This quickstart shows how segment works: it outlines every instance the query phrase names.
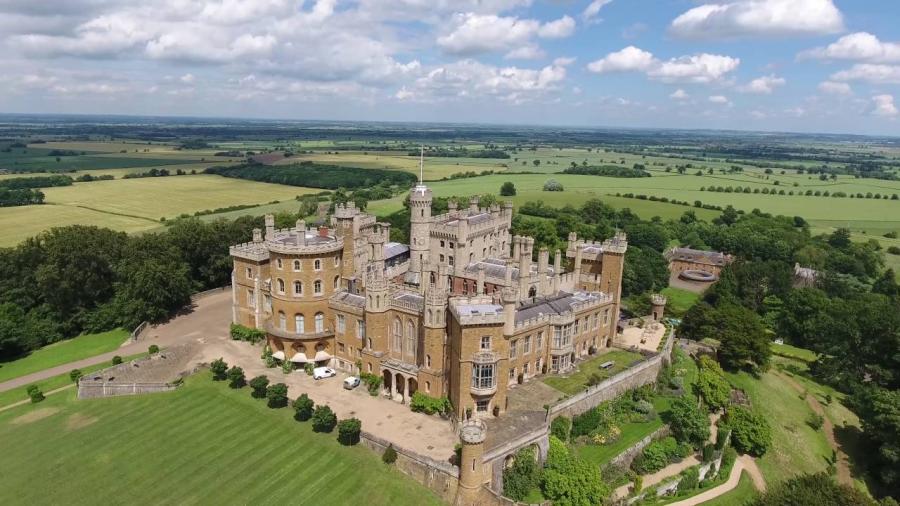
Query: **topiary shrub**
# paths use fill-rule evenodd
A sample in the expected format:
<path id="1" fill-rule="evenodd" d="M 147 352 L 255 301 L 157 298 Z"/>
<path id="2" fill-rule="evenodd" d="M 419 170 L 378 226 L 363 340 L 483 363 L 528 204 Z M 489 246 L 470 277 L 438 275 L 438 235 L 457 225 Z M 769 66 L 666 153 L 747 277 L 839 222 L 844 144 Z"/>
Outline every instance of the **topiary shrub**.
<path id="1" fill-rule="evenodd" d="M 31 385 L 27 387 L 27 392 L 32 404 L 33 403 L 37 403 L 43 401 L 45 397 L 39 386 L 35 385 Z"/>
<path id="2" fill-rule="evenodd" d="M 266 391 L 269 384 L 269 379 L 264 375 L 259 376 L 255 377 L 249 381 L 249 385 L 251 388 L 251 396 L 258 399 L 266 398 Z"/>
<path id="3" fill-rule="evenodd" d="M 361 426 L 361 421 L 355 418 L 341 420 L 338 424 L 338 440 L 342 445 L 349 446 L 357 444 L 360 440 Z"/>
<path id="4" fill-rule="evenodd" d="M 82 371 L 79 369 L 74 369 L 69 373 L 69 377 L 72 382 L 77 384 L 80 379 L 83 375 Z"/>
<path id="5" fill-rule="evenodd" d="M 319 432 L 328 433 L 332 432 L 337 422 L 336 416 L 328 405 L 320 405 L 315 408 L 313 415 L 311 419 L 312 423 L 312 427 L 315 432 Z"/>
<path id="6" fill-rule="evenodd" d="M 382 461 L 386 464 L 392 464 L 396 461 L 397 457 L 397 451 L 393 448 L 392 444 L 390 444 L 383 453 L 382 456 Z"/>
<path id="7" fill-rule="evenodd" d="M 288 388 L 286 384 L 282 383 L 278 383 L 267 387 L 266 392 L 267 404 L 269 408 L 282 408 L 288 406 L 288 397 L 287 399 Z"/>
<path id="8" fill-rule="evenodd" d="M 226 379 L 226 375 L 228 370 L 228 365 L 222 358 L 218 358 L 210 364 L 210 369 L 212 373 L 214 381 L 221 381 Z"/>
<path id="9" fill-rule="evenodd" d="M 303 393 L 293 403 L 293 407 L 295 410 L 295 419 L 298 421 L 307 421 L 312 417 L 315 407 L 314 401 L 309 398 L 307 394 Z"/>
<path id="10" fill-rule="evenodd" d="M 226 375 L 229 382 L 229 387 L 234 389 L 238 389 L 243 388 L 246 384 L 246 380 L 243 369 L 237 366 L 233 366 L 227 371 Z"/>
<path id="11" fill-rule="evenodd" d="M 117 355 L 113 357 L 111 362 L 113 366 L 114 365 L 118 365 L 122 363 L 123 361 L 122 357 Z"/>
<path id="12" fill-rule="evenodd" d="M 160 349 L 158 345 L 154 344 L 151 344 L 148 349 L 148 353 L 152 355 L 153 354 L 159 353 Z"/>

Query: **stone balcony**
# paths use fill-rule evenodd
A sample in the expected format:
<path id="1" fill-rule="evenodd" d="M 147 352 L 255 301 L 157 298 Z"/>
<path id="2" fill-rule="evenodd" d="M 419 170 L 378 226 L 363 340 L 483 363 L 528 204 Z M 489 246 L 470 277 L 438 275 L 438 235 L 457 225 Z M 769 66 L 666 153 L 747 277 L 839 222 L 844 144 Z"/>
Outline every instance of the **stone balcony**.
<path id="1" fill-rule="evenodd" d="M 271 323 L 266 323 L 265 328 L 266 332 L 279 338 L 291 340 L 313 341 L 334 336 L 334 331 L 331 329 L 326 329 L 322 332 L 306 333 L 299 334 L 287 331 L 276 326 Z"/>

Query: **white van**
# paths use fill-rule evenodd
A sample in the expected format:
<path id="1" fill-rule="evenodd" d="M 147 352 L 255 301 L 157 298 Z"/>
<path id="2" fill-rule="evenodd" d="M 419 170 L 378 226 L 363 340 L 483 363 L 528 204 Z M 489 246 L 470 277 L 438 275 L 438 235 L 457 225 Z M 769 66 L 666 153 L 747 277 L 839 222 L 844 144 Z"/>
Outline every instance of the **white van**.
<path id="1" fill-rule="evenodd" d="M 356 376 L 351 376 L 346 378 L 343 382 L 343 388 L 349 390 L 356 388 L 360 383 L 360 378 Z"/>

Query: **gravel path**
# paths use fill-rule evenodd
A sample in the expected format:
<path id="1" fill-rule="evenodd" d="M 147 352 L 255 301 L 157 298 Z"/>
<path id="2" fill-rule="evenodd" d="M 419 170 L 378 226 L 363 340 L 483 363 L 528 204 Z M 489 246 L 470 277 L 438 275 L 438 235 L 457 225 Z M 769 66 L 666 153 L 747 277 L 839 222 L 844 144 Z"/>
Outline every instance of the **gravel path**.
<path id="1" fill-rule="evenodd" d="M 756 489 L 761 492 L 766 490 L 765 482 L 760 471 L 752 457 L 745 455 L 741 455 L 736 461 L 732 469 L 731 474 L 725 483 L 702 493 L 684 500 L 672 503 L 668 506 L 692 506 L 704 503 L 731 491 L 738 485 L 742 472 L 746 471 L 751 478 Z"/>

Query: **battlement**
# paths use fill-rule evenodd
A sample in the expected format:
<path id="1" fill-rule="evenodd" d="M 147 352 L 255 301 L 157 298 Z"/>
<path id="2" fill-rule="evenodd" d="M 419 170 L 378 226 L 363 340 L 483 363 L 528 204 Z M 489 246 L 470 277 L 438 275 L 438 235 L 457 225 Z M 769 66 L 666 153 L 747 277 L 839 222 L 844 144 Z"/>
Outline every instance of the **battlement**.
<path id="1" fill-rule="evenodd" d="M 474 296 L 470 297 L 454 297 L 450 299 L 450 311 L 461 325 L 466 325 L 503 324 L 504 320 L 503 307 L 495 303 L 495 300 L 490 296 Z"/>
<path id="2" fill-rule="evenodd" d="M 660 294 L 652 294 L 651 297 L 651 303 L 654 305 L 664 305 L 667 303 L 667 299 L 664 295 Z"/>

